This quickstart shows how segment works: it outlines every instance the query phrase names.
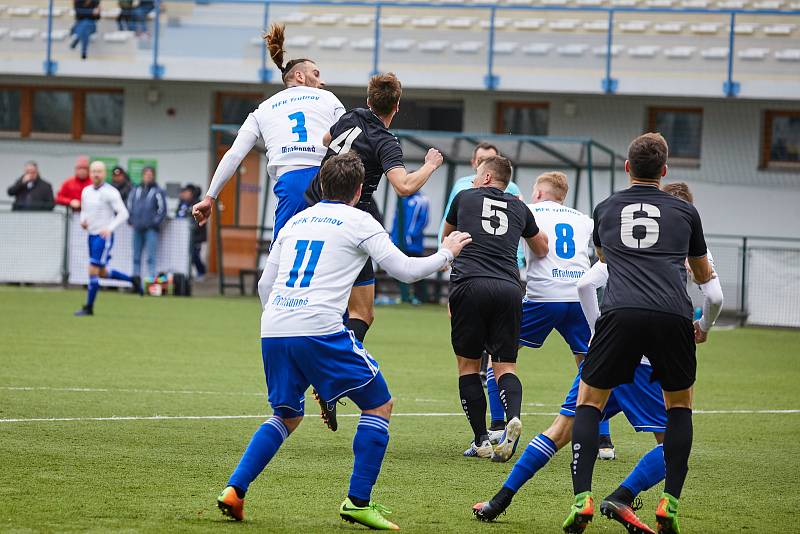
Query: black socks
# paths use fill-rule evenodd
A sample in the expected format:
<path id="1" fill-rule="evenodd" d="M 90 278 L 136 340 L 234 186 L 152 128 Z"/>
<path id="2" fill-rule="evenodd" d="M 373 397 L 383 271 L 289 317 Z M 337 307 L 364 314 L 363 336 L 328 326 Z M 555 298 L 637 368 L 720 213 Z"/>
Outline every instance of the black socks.
<path id="1" fill-rule="evenodd" d="M 476 445 L 480 447 L 481 441 L 479 441 L 487 435 L 486 420 L 486 414 L 487 404 L 481 379 L 478 373 L 459 376 L 459 389 L 462 407 L 473 430 Z"/>
<path id="2" fill-rule="evenodd" d="M 666 468 L 666 475 L 664 491 L 677 499 L 679 498 L 688 472 L 688 461 L 691 450 L 693 437 L 692 410 L 687 408 L 672 408 L 667 411 L 667 426 L 663 445 Z"/>
<path id="3" fill-rule="evenodd" d="M 504 373 L 497 381 L 499 391 L 499 395 L 505 409 L 506 417 L 506 422 L 516 417 L 520 419 L 522 396 L 522 385 L 518 377 L 512 373 Z"/>
<path id="4" fill-rule="evenodd" d="M 633 502 L 635 497 L 628 489 L 623 486 L 619 486 L 616 490 L 606 497 L 606 499 L 616 502 L 622 503 L 626 504 L 630 506 Z"/>
<path id="5" fill-rule="evenodd" d="M 354 334 L 357 340 L 363 343 L 368 330 L 370 327 L 366 322 L 360 319 L 348 318 L 346 325 L 349 330 L 353 331 Z"/>
<path id="6" fill-rule="evenodd" d="M 573 458 L 571 466 L 574 494 L 576 495 L 591 490 L 593 468 L 598 454 L 599 444 L 599 424 L 601 417 L 601 411 L 591 405 L 581 405 L 576 408 L 572 437 L 572 448 Z"/>

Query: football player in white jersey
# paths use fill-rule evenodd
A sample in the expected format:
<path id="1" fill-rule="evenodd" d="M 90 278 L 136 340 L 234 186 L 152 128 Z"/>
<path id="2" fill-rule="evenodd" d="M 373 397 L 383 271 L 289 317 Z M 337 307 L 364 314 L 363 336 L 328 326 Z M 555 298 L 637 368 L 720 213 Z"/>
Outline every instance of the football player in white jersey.
<path id="1" fill-rule="evenodd" d="M 456 232 L 445 239 L 439 251 L 428 257 L 408 258 L 394 245 L 383 227 L 369 213 L 353 207 L 361 195 L 365 170 L 358 155 L 352 152 L 330 157 L 320 171 L 322 201 L 289 219 L 271 251 L 258 288 L 263 308 L 261 324 L 262 352 L 269 401 L 275 414 L 257 430 L 226 487 L 218 498 L 218 505 L 224 514 L 242 521 L 245 492 L 303 418 L 305 393 L 310 384 L 325 398 L 333 402 L 346 395 L 362 410 L 353 443 L 355 460 L 348 493 L 338 512 L 344 520 L 383 530 L 396 530 L 400 528 L 385 518 L 386 509 L 370 500 L 371 492 L 379 474 L 389 438 L 388 430 L 392 399 L 378 364 L 344 325 L 342 319 L 353 284 L 368 257 L 374 259 L 391 275 L 406 283 L 418 280 L 447 266 L 471 240 L 469 234 Z"/>
<path id="2" fill-rule="evenodd" d="M 106 165 L 100 161 L 93 161 L 90 167 L 90 176 L 92 183 L 89 187 L 84 188 L 81 197 L 80 225 L 88 232 L 89 264 L 89 280 L 86 304 L 73 315 L 78 316 L 93 316 L 93 306 L 99 287 L 99 277 L 108 278 L 135 283 L 131 276 L 116 270 L 107 268 L 114 239 L 114 230 L 128 219 L 129 214 L 117 189 L 106 182 Z M 134 289 L 138 294 L 143 295 L 141 285 L 135 284 Z"/>
<path id="3" fill-rule="evenodd" d="M 579 303 L 576 284 L 589 269 L 590 263 L 588 254 L 593 228 L 593 221 L 583 213 L 563 205 L 568 191 L 567 176 L 560 172 L 547 172 L 537 178 L 534 188 L 532 202 L 529 206 L 541 228 L 550 238 L 550 249 L 548 255 L 539 259 L 526 248 L 526 294 L 523 304 L 523 315 L 520 342 L 523 346 L 539 348 L 554 328 L 558 331 L 571 348 L 578 366 L 585 356 L 590 338 L 590 332 Z M 601 443 L 599 457 L 603 459 L 615 459 L 615 450 L 611 441 L 608 421 L 603 421 L 600 429 Z"/>
<path id="4" fill-rule="evenodd" d="M 273 241 L 277 240 L 278 234 L 290 217 L 308 207 L 304 194 L 311 181 L 316 174 L 327 149 L 322 140 L 332 125 L 344 114 L 345 108 L 334 94 L 324 89 L 325 84 L 320 75 L 319 67 L 309 59 L 293 59 L 284 65 L 284 25 L 273 25 L 265 37 L 271 57 L 281 72 L 283 81 L 287 88 L 264 101 L 243 123 L 233 144 L 220 161 L 204 199 L 193 207 L 193 215 L 199 224 L 204 225 L 211 213 L 213 203 L 237 168 L 260 138 L 266 146 L 268 161 L 267 171 L 271 179 L 276 180 L 273 190 L 277 199 L 274 224 Z"/>

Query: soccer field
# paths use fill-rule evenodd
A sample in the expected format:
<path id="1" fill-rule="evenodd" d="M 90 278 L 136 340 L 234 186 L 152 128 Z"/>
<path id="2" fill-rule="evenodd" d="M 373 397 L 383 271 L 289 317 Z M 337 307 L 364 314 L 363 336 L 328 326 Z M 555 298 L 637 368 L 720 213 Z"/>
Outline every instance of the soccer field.
<path id="1" fill-rule="evenodd" d="M 338 433 L 327 431 L 317 417 L 308 417 L 248 492 L 244 524 L 231 524 L 220 516 L 214 502 L 254 431 L 268 413 L 258 337 L 259 308 L 254 298 L 141 298 L 111 292 L 100 294 L 94 318 L 72 318 L 85 295 L 78 291 L 0 288 L 3 318 L 0 324 L 0 458 L 0 530 L 72 531 L 76 530 L 321 532 L 364 530 L 339 521 L 337 510 L 346 493 L 352 460 L 351 443 L 358 418 L 342 416 Z M 471 504 L 494 495 L 513 465 L 460 457 L 472 437 L 458 400 L 455 364 L 449 343 L 449 323 L 443 306 L 379 308 L 366 346 L 381 365 L 396 401 L 389 448 L 373 499 L 393 509 L 392 521 L 413 532 L 558 532 L 572 500 L 568 453 L 562 452 L 523 488 L 506 514 L 495 524 L 479 524 L 471 517 Z M 800 332 L 754 328 L 711 332 L 709 344 L 699 347 L 694 446 L 680 516 L 684 532 L 798 532 L 800 520 L 796 499 L 800 466 L 800 398 L 796 389 L 800 372 Z M 523 440 L 527 441 L 549 425 L 574 376 L 574 362 L 564 342 L 554 335 L 541 350 L 522 349 L 519 372 L 524 386 Z M 611 421 L 618 460 L 597 463 L 593 490 L 599 498 L 611 491 L 654 443 L 650 434 L 635 434 L 622 416 Z M 645 507 L 639 514 L 652 525 L 658 487 L 642 495 Z M 589 531 L 624 532 L 620 526 L 598 515 Z M 316 406 L 310 398 L 306 407 L 316 416 Z M 350 402 L 340 413 L 356 414 Z"/>

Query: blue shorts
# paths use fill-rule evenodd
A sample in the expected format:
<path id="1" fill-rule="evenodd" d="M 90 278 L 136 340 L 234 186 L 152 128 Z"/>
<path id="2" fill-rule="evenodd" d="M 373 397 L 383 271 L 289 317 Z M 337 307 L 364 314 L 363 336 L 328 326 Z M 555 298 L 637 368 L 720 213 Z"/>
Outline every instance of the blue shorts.
<path id="1" fill-rule="evenodd" d="M 556 329 L 568 344 L 573 352 L 577 354 L 586 354 L 591 336 L 591 332 L 579 302 L 534 302 L 523 299 L 523 311 L 520 334 L 520 345 L 535 348 L 540 348 L 553 329 Z"/>
<path id="2" fill-rule="evenodd" d="M 273 244 L 277 239 L 280 229 L 286 224 L 291 217 L 309 207 L 304 195 L 310 184 L 319 171 L 319 167 L 310 167 L 287 172 L 278 178 L 273 190 L 277 199 L 275 214 L 273 237 Z"/>
<path id="3" fill-rule="evenodd" d="M 114 239 L 113 234 L 107 239 L 104 238 L 99 235 L 95 234 L 88 236 L 88 243 L 90 264 L 101 268 L 106 266 L 111 259 L 110 252 L 113 246 Z"/>
<path id="4" fill-rule="evenodd" d="M 667 416 L 661 386 L 658 381 L 651 381 L 653 371 L 651 366 L 640 363 L 635 370 L 633 382 L 620 385 L 613 389 L 603 412 L 603 420 L 607 420 L 617 414 L 622 412 L 637 432 L 665 432 L 666 428 Z M 580 379 L 580 370 L 560 410 L 560 414 L 574 418 Z"/>
<path id="5" fill-rule="evenodd" d="M 287 418 L 303 416 L 305 393 L 310 385 L 314 387 L 322 398 L 330 403 L 346 395 L 362 410 L 374 409 L 388 402 L 391 398 L 388 388 L 376 362 L 356 339 L 350 330 L 344 329 L 338 333 L 322 336 L 294 337 L 262 337 L 262 355 L 268 390 L 268 399 L 276 416 Z"/>

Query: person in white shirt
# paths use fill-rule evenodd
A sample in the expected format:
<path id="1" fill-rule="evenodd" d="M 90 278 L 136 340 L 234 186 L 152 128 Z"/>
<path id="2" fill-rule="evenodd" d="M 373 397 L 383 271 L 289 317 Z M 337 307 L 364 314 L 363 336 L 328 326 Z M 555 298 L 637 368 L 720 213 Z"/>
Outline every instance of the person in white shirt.
<path id="1" fill-rule="evenodd" d="M 114 239 L 114 230 L 128 219 L 129 214 L 117 189 L 105 182 L 106 168 L 102 161 L 91 162 L 90 172 L 91 185 L 83 189 L 81 199 L 80 223 L 82 228 L 88 232 L 89 263 L 89 280 L 86 304 L 73 315 L 78 316 L 93 316 L 94 303 L 99 287 L 99 278 L 109 278 L 133 283 L 133 277 L 114 269 L 107 268 Z M 138 294 L 143 295 L 141 285 L 134 283 L 134 289 Z"/>
<path id="2" fill-rule="evenodd" d="M 392 399 L 378 364 L 344 325 L 342 318 L 352 286 L 367 259 L 372 258 L 392 276 L 406 283 L 416 281 L 449 265 L 471 239 L 468 233 L 455 232 L 446 238 L 438 252 L 428 257 L 409 258 L 396 247 L 381 224 L 368 213 L 354 207 L 361 195 L 365 170 L 357 153 L 350 152 L 329 158 L 321 170 L 322 201 L 289 219 L 272 249 L 259 285 L 262 306 L 261 333 L 262 353 L 267 383 L 268 398 L 274 413 L 256 432 L 218 500 L 218 505 L 224 514 L 237 520 L 243 520 L 244 495 L 250 484 L 266 466 L 284 441 L 297 427 L 303 418 L 305 392 L 311 384 L 329 403 L 347 395 L 362 411 L 353 443 L 355 459 L 348 495 L 338 511 L 343 519 L 377 529 L 399 529 L 383 516 L 384 508 L 370 501 L 371 492 L 378 476 L 389 439 L 388 430 Z"/>
<path id="3" fill-rule="evenodd" d="M 309 206 L 303 195 L 316 174 L 327 151 L 323 139 L 331 127 L 345 112 L 344 106 L 334 94 L 324 89 L 325 83 L 321 78 L 319 68 L 311 59 L 292 59 L 284 65 L 284 26 L 273 24 L 269 33 L 265 36 L 271 57 L 281 72 L 286 88 L 263 102 L 243 123 L 233 144 L 219 162 L 205 198 L 193 207 L 193 215 L 200 225 L 204 225 L 210 216 L 213 203 L 237 168 L 259 139 L 263 140 L 267 151 L 268 163 L 267 169 L 270 179 L 275 180 L 274 192 L 277 200 L 273 230 L 273 243 L 277 240 L 280 230 L 293 215 Z"/>

